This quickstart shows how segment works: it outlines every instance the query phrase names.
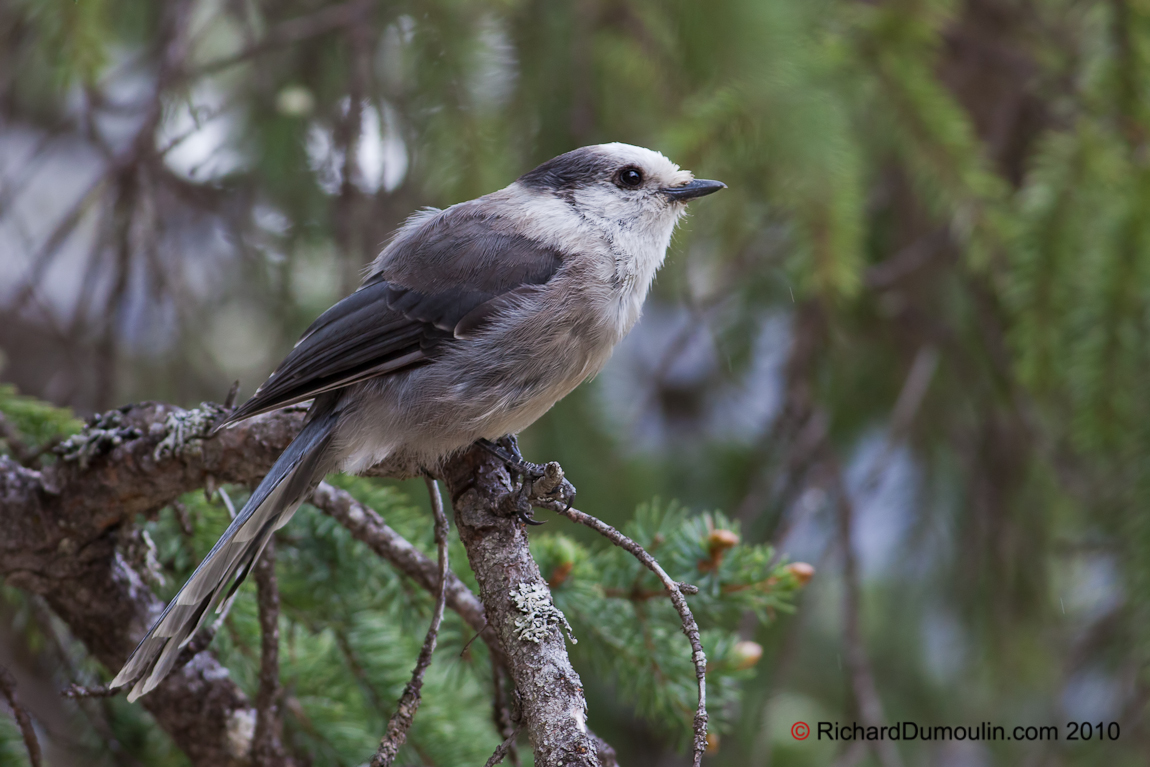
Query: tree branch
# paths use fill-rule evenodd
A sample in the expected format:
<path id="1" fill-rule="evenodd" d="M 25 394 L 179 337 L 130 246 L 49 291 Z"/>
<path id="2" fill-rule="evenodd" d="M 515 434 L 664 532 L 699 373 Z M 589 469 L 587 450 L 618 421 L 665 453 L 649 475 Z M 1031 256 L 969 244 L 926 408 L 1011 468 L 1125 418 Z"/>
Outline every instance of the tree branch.
<path id="1" fill-rule="evenodd" d="M 29 757 L 32 767 L 40 767 L 42 763 L 42 752 L 30 716 L 19 702 L 15 693 L 16 682 L 6 668 L 0 666 L 0 696 L 6 700 L 20 729 Z"/>
<path id="2" fill-rule="evenodd" d="M 474 447 L 443 466 L 444 477 L 454 505 L 456 524 L 478 582 L 487 617 L 502 645 L 519 698 L 522 722 L 534 747 L 536 765 L 540 767 L 579 766 L 600 767 L 597 743 L 586 727 L 586 704 L 581 683 L 570 663 L 561 626 L 562 615 L 552 605 L 545 581 L 529 551 L 527 534 L 515 515 L 517 496 L 504 466 L 486 451 Z M 525 594 L 532 595 L 535 623 L 544 629 L 537 632 L 525 631 Z"/>
<path id="3" fill-rule="evenodd" d="M 843 600 L 844 638 L 846 659 L 851 679 L 851 687 L 854 694 L 860 717 L 868 727 L 881 727 L 885 720 L 882 703 L 879 696 L 861 632 L 859 604 L 861 600 L 857 563 L 853 543 L 853 524 L 854 510 L 836 457 L 828 444 L 824 449 L 825 461 L 835 487 L 836 509 L 843 560 L 845 586 Z M 882 767 L 901 767 L 902 762 L 895 744 L 890 741 L 884 740 L 870 744 Z"/>
<path id="4" fill-rule="evenodd" d="M 285 412 L 252 421 L 203 440 L 207 427 L 178 429 L 176 423 L 188 423 L 196 412 L 207 417 L 211 411 L 189 411 L 147 402 L 106 415 L 64 446 L 77 460 L 59 460 L 39 472 L 0 456 L 0 575 L 8 584 L 40 595 L 96 659 L 112 670 L 119 668 L 164 606 L 117 550 L 118 528 L 141 513 L 152 513 L 209 481 L 250 483 L 260 479 L 298 430 L 303 413 Z M 247 698 L 210 653 L 198 653 L 141 702 L 195 765 L 240 765 L 248 759 L 252 740 L 242 724 L 256 716 Z"/>
<path id="5" fill-rule="evenodd" d="M 436 480 L 425 476 L 435 520 L 435 536 L 438 552 L 438 581 L 436 601 L 432 619 L 410 680 L 401 697 L 396 711 L 389 721 L 386 733 L 371 763 L 371 767 L 390 767 L 405 741 L 421 701 L 421 691 L 424 675 L 431 661 L 436 645 L 445 605 L 448 567 L 448 525 Z"/>
<path id="6" fill-rule="evenodd" d="M 261 635 L 261 656 L 258 692 L 256 702 L 256 723 L 252 749 L 253 767 L 290 767 L 295 762 L 286 755 L 282 741 L 282 725 L 279 715 L 279 701 L 280 693 L 278 656 L 279 644 L 278 620 L 279 616 L 279 595 L 275 572 L 275 540 L 273 535 L 269 540 L 254 570 L 254 578 L 256 583 Z"/>
<path id="7" fill-rule="evenodd" d="M 57 450 L 64 457 L 37 472 L 0 455 L 0 575 L 9 584 L 41 595 L 94 657 L 111 670 L 119 668 L 164 606 L 116 549 L 119 528 L 141 514 L 154 514 L 186 492 L 225 483 L 250 484 L 261 479 L 301 427 L 302 407 L 262 415 L 213 434 L 211 428 L 223 409 L 210 405 L 190 412 L 159 403 L 142 403 L 103 415 Z M 524 728 L 534 745 L 537 765 L 600 765 L 599 744 L 585 726 L 585 699 L 558 627 L 542 637 L 523 638 L 515 623 L 525 617 L 513 596 L 525 590 L 541 596 L 540 605 L 554 609 L 520 523 L 515 518 L 515 495 L 505 468 L 483 451 L 468 451 L 441 468 L 454 502 L 459 530 L 481 587 L 482 603 L 450 572 L 444 582 L 445 602 L 488 642 L 495 662 L 507 668 L 515 685 Z M 211 653 L 200 652 L 141 701 L 195 765 L 240 765 L 251 757 L 251 726 L 258 714 Z M 439 589 L 437 566 L 382 522 L 377 514 L 329 485 L 321 484 L 312 501 L 425 589 Z M 397 462 L 374 467 L 373 476 L 411 477 L 417 467 Z"/>
<path id="8" fill-rule="evenodd" d="M 518 735 L 519 729 L 517 726 L 498 747 L 485 764 L 485 767 L 494 767 L 502 762 L 513 745 Z"/>
<path id="9" fill-rule="evenodd" d="M 208 62 L 193 70 L 183 73 L 184 77 L 197 78 L 212 74 L 259 56 L 274 49 L 286 47 L 363 21 L 366 13 L 372 8 L 371 0 L 353 0 L 345 3 L 323 7 L 316 12 L 280 22 L 269 30 L 262 39 L 235 54 Z"/>

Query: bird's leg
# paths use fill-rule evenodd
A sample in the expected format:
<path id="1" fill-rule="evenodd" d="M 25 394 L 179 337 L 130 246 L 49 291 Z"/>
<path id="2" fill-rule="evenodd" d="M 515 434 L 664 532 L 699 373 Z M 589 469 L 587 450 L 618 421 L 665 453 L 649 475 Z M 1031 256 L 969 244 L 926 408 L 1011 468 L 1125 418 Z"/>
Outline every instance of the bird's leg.
<path id="1" fill-rule="evenodd" d="M 519 450 L 516 438 L 511 434 L 494 443 L 485 439 L 478 440 L 479 445 L 503 462 L 511 477 L 513 483 L 518 483 L 522 479 L 517 500 L 517 518 L 526 525 L 543 525 L 544 521 L 538 521 L 533 518 L 533 509 L 529 500 L 533 479 L 542 476 L 542 467 L 524 460 Z"/>
<path id="2" fill-rule="evenodd" d="M 538 525 L 544 523 L 533 519 L 531 499 L 539 497 L 558 498 L 565 501 L 569 509 L 575 498 L 575 489 L 564 477 L 561 467 L 557 463 L 537 464 L 525 460 L 518 447 L 517 438 L 513 435 L 507 435 L 494 443 L 485 439 L 478 440 L 478 444 L 503 462 L 512 476 L 513 482 L 522 478 L 519 495 L 521 509 L 518 513 L 520 520 L 527 524 Z"/>
<path id="3" fill-rule="evenodd" d="M 536 473 L 541 469 L 537 465 L 526 462 L 523 458 L 518 448 L 517 442 L 514 437 L 503 437 L 499 442 L 492 442 L 486 439 L 478 439 L 477 444 L 488 452 L 498 458 L 504 463 L 510 474 L 513 482 L 518 482 L 521 478 L 525 478 L 532 474 L 534 469 Z"/>

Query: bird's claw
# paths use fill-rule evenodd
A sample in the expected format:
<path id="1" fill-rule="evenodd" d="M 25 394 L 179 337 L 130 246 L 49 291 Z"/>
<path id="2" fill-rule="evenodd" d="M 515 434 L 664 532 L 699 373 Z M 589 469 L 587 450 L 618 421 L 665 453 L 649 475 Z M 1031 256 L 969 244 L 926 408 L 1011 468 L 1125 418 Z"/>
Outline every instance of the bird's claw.
<path id="1" fill-rule="evenodd" d="M 521 508 L 517 513 L 518 519 L 525 525 L 539 526 L 547 523 L 543 520 L 536 520 L 533 516 L 533 508 L 529 507 L 525 510 Z"/>
<path id="2" fill-rule="evenodd" d="M 480 439 L 479 444 L 502 461 L 505 465 L 513 483 L 520 485 L 516 497 L 517 516 L 524 524 L 539 525 L 545 523 L 534 519 L 532 509 L 535 501 L 561 501 L 565 503 L 564 512 L 570 509 L 575 499 L 576 489 L 565 477 L 562 467 L 556 462 L 538 464 L 526 461 L 520 453 L 515 435 L 508 435 L 495 443 Z"/>

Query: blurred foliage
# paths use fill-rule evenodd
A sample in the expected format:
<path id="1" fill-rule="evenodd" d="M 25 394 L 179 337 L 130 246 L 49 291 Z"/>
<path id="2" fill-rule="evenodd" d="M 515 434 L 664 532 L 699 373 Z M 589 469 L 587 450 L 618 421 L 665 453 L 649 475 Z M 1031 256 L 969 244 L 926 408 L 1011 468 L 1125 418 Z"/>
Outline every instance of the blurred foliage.
<path id="1" fill-rule="evenodd" d="M 796 614 L 766 629 L 708 609 L 720 662 L 739 638 L 766 646 L 760 665 L 725 678 L 716 717 L 734 724 L 712 758 L 714 765 L 825 764 L 839 747 L 790 739 L 795 719 L 855 721 L 860 711 L 845 655 L 836 496 L 851 495 L 862 571 L 860 622 L 887 720 L 1061 725 L 1070 718 L 1122 721 L 1118 743 L 903 743 L 908 763 L 1144 764 L 1147 752 L 1150 556 L 1150 390 L 1150 10 L 1130 0 L 812 0 L 571 0 L 432 0 L 330 5 L 314 2 L 14 2 L 0 4 L 0 236 L 11 268 L 0 270 L 2 374 L 30 394 L 87 413 L 136 399 L 218 400 L 237 376 L 253 389 L 316 314 L 356 285 L 359 269 L 405 216 L 422 205 L 445 205 L 499 188 L 540 161 L 584 143 L 618 140 L 650 146 L 730 189 L 692 207 L 636 334 L 597 383 L 577 390 L 523 437 L 526 453 L 560 460 L 579 488 L 580 506 L 620 526 L 654 495 L 731 515 L 639 514 L 636 536 L 669 524 L 668 551 L 687 569 L 706 528 L 739 530 L 742 578 L 778 577 L 760 543 L 815 561 L 819 572 Z M 573 650 L 590 695 L 591 724 L 631 764 L 659 764 L 686 692 L 606 653 L 591 614 L 637 641 L 646 625 L 668 668 L 683 661 L 663 602 L 608 595 L 604 573 L 633 588 L 627 565 L 580 530 L 539 537 L 538 557 L 595 576 L 556 587 L 582 642 Z M 293 615 L 300 655 L 319 676 L 295 682 L 311 691 L 339 656 L 332 639 L 340 631 L 358 652 L 382 654 L 363 672 L 387 702 L 405 653 L 369 642 L 426 609 L 426 599 L 366 569 L 321 568 L 333 580 L 376 577 L 389 600 L 352 612 L 321 600 Z M 303 511 L 282 546 L 285 590 L 343 534 Z M 302 708 L 318 722 L 342 721 L 338 743 L 305 742 L 332 755 L 376 730 L 382 714 L 359 695 L 338 709 Z M 170 549 L 182 540 L 162 515 L 154 534 L 173 570 L 167 588 L 213 533 L 181 555 Z M 437 714 L 427 713 L 422 738 L 439 749 L 492 742 L 492 732 L 440 744 Z M 458 666 L 459 695 L 479 689 L 470 660 Z M 252 662 L 226 634 L 219 641 L 239 669 Z M 413 513 L 409 536 L 424 545 L 431 522 Z M 754 590 L 727 605 L 770 611 Z M 406 520 L 397 495 L 371 501 Z M 11 393 L 0 393 L 0 409 L 14 419 Z"/>
<path id="2" fill-rule="evenodd" d="M 577 660 L 585 660 L 599 675 L 613 678 L 622 700 L 635 705 L 639 714 L 672 729 L 679 745 L 689 745 L 697 693 L 690 647 L 684 640 L 678 616 L 659 580 L 628 553 L 603 543 L 590 550 L 562 534 L 537 536 L 531 550 L 552 590 L 556 603 L 574 625 L 579 642 L 572 650 Z M 745 610 L 753 612 L 765 623 L 778 609 L 787 610 L 799 582 L 783 564 L 773 564 L 771 547 L 739 545 L 738 529 L 720 514 L 688 516 L 683 509 L 652 504 L 642 506 L 622 532 L 657 557 L 672 579 L 697 585 L 701 592 L 689 601 L 704 631 L 702 638 L 708 654 L 708 703 L 715 732 L 726 731 L 738 700 L 737 679 L 749 677 L 734 630 Z"/>
<path id="3" fill-rule="evenodd" d="M 54 437 L 65 437 L 78 433 L 83 425 L 69 409 L 56 407 L 32 397 L 20 396 L 13 385 L 0 385 L 0 414 L 11 422 L 12 427 L 30 447 L 39 447 Z M 0 441 L 0 449 L 6 447 Z"/>

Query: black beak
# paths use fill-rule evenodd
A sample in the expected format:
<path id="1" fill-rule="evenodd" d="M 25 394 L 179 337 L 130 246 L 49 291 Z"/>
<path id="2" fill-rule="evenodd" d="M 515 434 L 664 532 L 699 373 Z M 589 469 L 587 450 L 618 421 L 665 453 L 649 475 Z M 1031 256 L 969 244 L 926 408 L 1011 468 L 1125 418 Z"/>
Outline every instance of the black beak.
<path id="1" fill-rule="evenodd" d="M 661 189 L 662 193 L 673 200 L 685 202 L 696 198 L 708 195 L 726 187 L 724 183 L 712 180 L 696 179 L 683 186 Z"/>

